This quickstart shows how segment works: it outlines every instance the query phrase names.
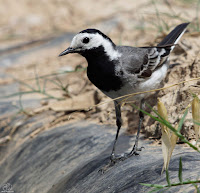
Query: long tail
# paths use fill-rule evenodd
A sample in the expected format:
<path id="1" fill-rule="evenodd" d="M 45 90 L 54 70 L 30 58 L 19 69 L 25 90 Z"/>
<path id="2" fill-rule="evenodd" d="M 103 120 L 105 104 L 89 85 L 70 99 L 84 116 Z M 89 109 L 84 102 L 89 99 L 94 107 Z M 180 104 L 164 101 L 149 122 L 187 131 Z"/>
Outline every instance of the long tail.
<path id="1" fill-rule="evenodd" d="M 162 40 L 157 46 L 160 47 L 160 46 L 163 47 L 161 46 L 174 45 L 172 46 L 171 46 L 171 50 L 170 50 L 171 52 L 174 48 L 175 44 L 177 44 L 177 43 L 186 30 L 186 26 L 187 27 L 189 23 L 183 23 L 177 26 Z"/>

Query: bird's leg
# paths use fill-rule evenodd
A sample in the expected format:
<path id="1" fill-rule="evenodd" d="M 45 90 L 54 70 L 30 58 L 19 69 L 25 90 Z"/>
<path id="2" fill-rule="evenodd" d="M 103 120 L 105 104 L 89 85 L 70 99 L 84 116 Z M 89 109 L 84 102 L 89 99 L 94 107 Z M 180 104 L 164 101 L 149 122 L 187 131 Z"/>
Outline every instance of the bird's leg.
<path id="1" fill-rule="evenodd" d="M 116 136 L 115 138 L 113 147 L 110 159 L 111 159 L 111 162 L 115 162 L 116 157 L 115 154 L 115 150 L 116 144 L 118 137 L 120 129 L 122 124 L 121 113 L 121 105 L 116 101 L 114 101 L 116 115 L 116 119 L 117 131 Z"/>
<path id="2" fill-rule="evenodd" d="M 139 123 L 137 132 L 135 144 L 134 144 L 133 148 L 129 154 L 127 154 L 127 157 L 129 157 L 133 155 L 140 155 L 136 152 L 138 151 L 140 151 L 145 147 L 138 148 L 138 144 L 139 136 L 142 125 L 144 119 L 144 115 L 143 112 L 140 111 L 139 114 Z M 144 101 L 143 99 L 141 100 L 140 109 L 144 110 L 143 109 L 144 107 Z"/>
<path id="3" fill-rule="evenodd" d="M 142 121 L 143 123 L 144 116 L 142 112 L 139 113 L 140 119 L 139 117 L 139 122 L 136 138 L 136 140 L 132 150 L 131 151 L 128 155 L 131 156 L 135 154 L 136 155 L 140 155 L 136 152 L 138 151 L 141 151 L 143 147 L 139 148 L 138 147 L 138 142 L 139 138 L 140 130 L 142 126 Z"/>
<path id="4" fill-rule="evenodd" d="M 122 161 L 132 156 L 133 155 L 140 155 L 136 152 L 138 151 L 142 151 L 140 150 L 144 147 L 138 148 L 138 144 L 139 136 L 140 131 L 144 117 L 144 115 L 140 110 L 139 115 L 140 119 L 139 120 L 139 124 L 137 133 L 136 138 L 136 140 L 132 150 L 130 153 L 126 153 L 121 155 L 115 155 L 115 148 L 119 133 L 122 124 L 121 113 L 121 105 L 115 101 L 116 120 L 117 127 L 117 131 L 113 147 L 109 163 L 99 170 L 102 174 L 103 173 L 108 169 L 117 163 L 117 162 Z M 140 105 L 140 109 L 143 109 L 144 103 L 144 101 L 142 100 Z"/>
<path id="5" fill-rule="evenodd" d="M 121 115 L 121 111 L 120 107 L 121 107 L 116 101 L 115 103 L 116 119 L 116 123 L 118 128 L 117 131 L 116 137 L 115 139 L 113 148 L 111 156 L 111 161 L 113 164 L 118 161 L 122 161 L 132 156 L 133 155 L 140 155 L 136 152 L 139 151 L 141 151 L 143 147 L 139 148 L 138 149 L 138 144 L 139 136 L 143 121 L 144 117 L 144 115 L 140 110 L 139 115 L 139 123 L 137 132 L 136 139 L 135 143 L 130 153 L 125 153 L 124 155 L 120 155 L 116 156 L 115 153 L 115 148 L 118 137 L 119 131 L 121 127 L 122 123 Z M 142 98 L 140 105 L 140 109 L 143 109 L 144 107 L 144 101 Z"/>
<path id="6" fill-rule="evenodd" d="M 112 152 L 110 158 L 110 162 L 98 171 L 101 173 L 103 173 L 111 167 L 115 165 L 115 163 L 116 163 L 121 160 L 121 156 L 116 156 L 115 153 L 115 149 L 117 141 L 119 134 L 120 129 L 122 124 L 121 113 L 121 105 L 116 101 L 114 101 L 116 115 L 116 119 L 117 131 L 114 142 Z"/>

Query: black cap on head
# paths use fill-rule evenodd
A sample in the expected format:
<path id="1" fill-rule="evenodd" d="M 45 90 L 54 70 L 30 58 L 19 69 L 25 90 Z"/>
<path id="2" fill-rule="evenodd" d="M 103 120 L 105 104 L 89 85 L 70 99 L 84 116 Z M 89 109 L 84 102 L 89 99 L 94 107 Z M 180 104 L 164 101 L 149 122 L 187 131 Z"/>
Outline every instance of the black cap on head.
<path id="1" fill-rule="evenodd" d="M 98 33 L 99 34 L 103 37 L 108 40 L 114 45 L 115 45 L 110 38 L 100 31 L 96 29 L 86 29 L 78 33 L 83 33 L 96 34 Z"/>

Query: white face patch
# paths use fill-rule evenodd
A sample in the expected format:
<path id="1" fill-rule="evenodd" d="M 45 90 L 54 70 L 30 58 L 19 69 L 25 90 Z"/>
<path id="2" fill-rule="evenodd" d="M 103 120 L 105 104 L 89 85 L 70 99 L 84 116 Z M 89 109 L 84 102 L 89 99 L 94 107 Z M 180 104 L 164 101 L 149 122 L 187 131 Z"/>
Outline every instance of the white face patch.
<path id="1" fill-rule="evenodd" d="M 103 37 L 99 34 L 97 33 L 93 34 L 87 33 L 78 33 L 73 39 L 70 46 L 71 47 L 78 50 L 88 50 L 99 47 L 99 46 L 103 46 L 104 49 L 106 54 L 109 58 L 110 60 L 114 60 L 119 58 L 121 55 L 113 46 L 111 42 Z M 87 43 L 83 43 L 83 39 L 87 37 L 88 39 L 89 37 L 89 42 Z"/>

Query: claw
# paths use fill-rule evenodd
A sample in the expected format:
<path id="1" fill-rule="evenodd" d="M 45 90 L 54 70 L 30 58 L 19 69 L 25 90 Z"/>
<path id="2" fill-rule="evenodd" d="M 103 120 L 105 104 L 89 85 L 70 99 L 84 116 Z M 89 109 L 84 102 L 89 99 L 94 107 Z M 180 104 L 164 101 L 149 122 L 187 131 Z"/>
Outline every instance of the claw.
<path id="1" fill-rule="evenodd" d="M 143 151 L 141 150 L 146 148 L 142 146 L 143 147 L 137 148 L 136 152 L 137 151 Z"/>
<path id="2" fill-rule="evenodd" d="M 117 163 L 125 160 L 128 158 L 129 158 L 134 155 L 138 156 L 140 154 L 136 151 L 141 151 L 143 150 L 141 149 L 145 147 L 137 148 L 138 147 L 134 146 L 132 151 L 129 153 L 125 153 L 120 155 L 116 155 L 113 153 L 111 154 L 109 163 L 102 168 L 98 171 L 99 173 L 104 174 L 106 171 Z"/>
<path id="3" fill-rule="evenodd" d="M 114 166 L 110 164 L 112 163 L 110 161 L 109 163 L 100 169 L 99 169 L 98 173 L 103 174 L 111 167 Z"/>

